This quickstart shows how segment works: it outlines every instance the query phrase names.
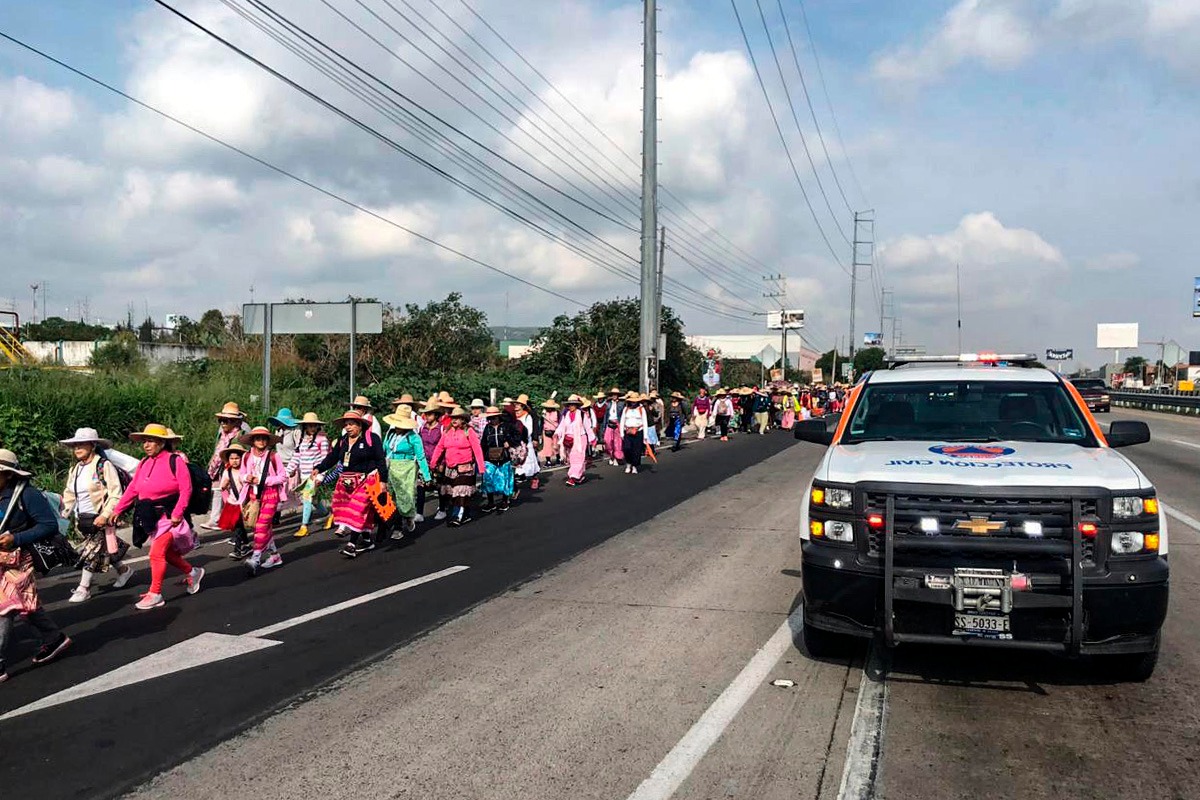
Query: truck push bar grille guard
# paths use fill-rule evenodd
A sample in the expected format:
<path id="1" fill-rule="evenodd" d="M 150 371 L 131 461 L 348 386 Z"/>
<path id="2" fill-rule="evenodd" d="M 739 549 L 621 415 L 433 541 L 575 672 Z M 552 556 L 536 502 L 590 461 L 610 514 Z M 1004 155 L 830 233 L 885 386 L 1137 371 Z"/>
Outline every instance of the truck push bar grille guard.
<path id="1" fill-rule="evenodd" d="M 955 553 L 998 558 L 1040 557 L 1059 561 L 1069 584 L 1070 594 L 1003 590 L 997 590 L 995 600 L 1002 603 L 1005 611 L 1014 608 L 1070 608 L 1070 618 L 1065 641 L 986 639 L 987 646 L 1042 650 L 1079 656 L 1083 642 L 1083 571 L 1085 566 L 1084 537 L 1079 531 L 1079 523 L 1097 506 L 1095 498 L 1071 498 L 1058 501 L 1069 514 L 1059 536 L 1042 538 L 935 536 L 911 535 L 897 531 L 898 495 L 871 492 L 867 495 L 874 502 L 884 500 L 885 524 L 883 531 L 884 589 L 883 623 L 885 642 L 890 646 L 901 643 L 977 645 L 980 640 L 975 637 L 896 631 L 895 604 L 897 600 L 945 604 L 946 592 L 919 585 L 927 569 L 897 566 L 897 554 L 916 555 L 923 553 Z M 962 587 L 954 584 L 954 597 L 962 598 Z M 947 589 L 955 579 L 947 577 Z"/>

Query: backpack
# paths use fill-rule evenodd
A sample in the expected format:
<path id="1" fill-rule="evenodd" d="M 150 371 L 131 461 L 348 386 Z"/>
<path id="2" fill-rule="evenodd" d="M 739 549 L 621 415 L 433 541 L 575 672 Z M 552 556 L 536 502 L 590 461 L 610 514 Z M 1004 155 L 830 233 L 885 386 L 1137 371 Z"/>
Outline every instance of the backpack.
<path id="1" fill-rule="evenodd" d="M 104 482 L 104 468 L 105 464 L 112 464 L 117 474 L 121 493 L 123 494 L 130 484 L 132 480 L 131 474 L 119 466 L 114 462 L 108 459 L 103 455 L 99 455 L 96 467 L 96 473 L 102 483 Z M 106 490 L 111 488 L 106 485 Z"/>
<path id="2" fill-rule="evenodd" d="M 212 479 L 204 468 L 190 461 L 184 461 L 191 479 L 192 493 L 185 511 L 186 515 L 201 515 L 208 514 L 211 508 L 213 492 Z M 169 462 L 172 475 L 176 475 L 176 463 L 179 458 L 178 454 L 172 453 Z"/>

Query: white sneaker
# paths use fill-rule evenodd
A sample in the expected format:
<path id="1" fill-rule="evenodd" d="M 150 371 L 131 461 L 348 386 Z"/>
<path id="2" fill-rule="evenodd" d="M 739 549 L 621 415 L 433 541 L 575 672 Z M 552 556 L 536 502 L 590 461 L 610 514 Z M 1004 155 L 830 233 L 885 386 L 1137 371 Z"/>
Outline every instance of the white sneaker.
<path id="1" fill-rule="evenodd" d="M 439 509 L 439 510 L 435 515 L 433 519 L 439 521 L 447 519 L 447 513 L 443 510 Z"/>
<path id="2" fill-rule="evenodd" d="M 116 580 L 113 584 L 113 588 L 120 589 L 127 585 L 134 574 L 135 570 L 132 566 L 126 566 L 124 571 L 122 572 L 118 569 L 118 576 Z"/>
<path id="3" fill-rule="evenodd" d="M 148 610 L 163 606 L 165 602 L 162 595 L 157 593 L 146 592 L 135 606 L 138 610 Z"/>
<path id="4" fill-rule="evenodd" d="M 274 552 L 261 561 L 261 569 L 269 569 L 281 566 L 283 562 L 279 552 Z"/>
<path id="5" fill-rule="evenodd" d="M 625 470 L 625 474 L 631 474 L 632 469 L 632 465 L 626 465 Z"/>
<path id="6" fill-rule="evenodd" d="M 74 590 L 69 599 L 68 603 L 81 603 L 87 600 L 91 597 L 90 587 L 86 587 L 81 585 Z"/>
<path id="7" fill-rule="evenodd" d="M 412 519 L 414 523 L 421 523 L 425 521 L 424 515 L 417 512 Z"/>
<path id="8" fill-rule="evenodd" d="M 194 567 L 188 577 L 186 590 L 189 595 L 194 595 L 201 589 L 201 582 L 205 575 L 205 570 L 200 567 Z"/>
<path id="9" fill-rule="evenodd" d="M 636 467 L 632 467 L 632 474 L 638 474 L 638 468 Z"/>

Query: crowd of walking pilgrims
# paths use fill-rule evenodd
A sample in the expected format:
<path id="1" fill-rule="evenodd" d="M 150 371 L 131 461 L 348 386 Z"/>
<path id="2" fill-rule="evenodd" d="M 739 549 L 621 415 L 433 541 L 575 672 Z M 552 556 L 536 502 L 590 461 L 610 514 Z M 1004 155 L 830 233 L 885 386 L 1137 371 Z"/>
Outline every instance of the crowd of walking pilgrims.
<path id="1" fill-rule="evenodd" d="M 139 461 L 113 448 L 113 442 L 87 426 L 61 442 L 75 457 L 60 495 L 36 486 L 11 450 L 0 449 L 0 684 L 9 679 L 4 660 L 17 619 L 22 617 L 42 640 L 33 664 L 49 663 L 72 644 L 41 605 L 36 579 L 56 567 L 80 568 L 80 579 L 68 602 L 81 603 L 92 597 L 97 576 L 112 572 L 112 589 L 125 588 L 136 571 L 125 559 L 129 549 L 147 547 L 151 581 L 135 607 L 147 611 L 164 605 L 163 584 L 169 566 L 182 574 L 188 595 L 200 591 L 206 571 L 185 558 L 199 544 L 192 518 L 205 518 L 198 528 L 228 532 L 232 558 L 243 562 L 251 576 L 283 565 L 275 531 L 284 507 L 299 510 L 300 524 L 294 538 L 312 536 L 316 522 L 345 542 L 339 552 L 349 559 L 414 534 L 434 501 L 433 519 L 458 527 L 471 521 L 473 513 L 505 514 L 525 492 L 539 490 L 542 470 L 565 466 L 567 488 L 584 485 L 589 467 L 601 459 L 633 476 L 664 447 L 680 449 L 685 426 L 694 426 L 698 440 L 712 434 L 724 442 L 736 431 L 764 434 L 771 428 L 791 429 L 796 420 L 839 408 L 845 396 L 836 389 L 804 390 L 792 386 L 772 390 L 753 388 L 702 390 L 691 399 L 676 391 L 666 397 L 616 389 L 590 396 L 571 395 L 560 404 L 554 395 L 536 407 L 525 394 L 490 407 L 478 398 L 461 407 L 447 391 L 419 403 L 407 393 L 393 401 L 393 412 L 378 417 L 368 398 L 359 396 L 337 420 L 281 409 L 263 425 L 251 427 L 239 406 L 231 401 L 215 413 L 217 430 L 212 456 L 206 464 L 191 463 L 178 448 L 181 437 L 164 424 L 152 423 L 129 437 L 145 454 Z M 131 523 L 130 542 L 117 535 L 118 524 Z"/>

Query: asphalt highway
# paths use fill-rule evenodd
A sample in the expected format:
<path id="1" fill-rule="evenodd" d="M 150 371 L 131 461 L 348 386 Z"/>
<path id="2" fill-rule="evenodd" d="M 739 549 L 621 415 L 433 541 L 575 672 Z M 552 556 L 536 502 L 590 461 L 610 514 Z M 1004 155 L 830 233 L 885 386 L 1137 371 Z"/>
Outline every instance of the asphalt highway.
<path id="1" fill-rule="evenodd" d="M 51 610 L 77 640 L 77 650 L 57 664 L 22 671 L 0 691 L 0 741 L 21 743 L 0 753 L 0 778 L 32 797 L 234 798 L 630 798 L 815 798 L 1200 798 L 1200 582 L 1200 496 L 1200 420 L 1120 411 L 1099 419 L 1144 418 L 1154 431 L 1152 443 L 1125 451 L 1156 484 L 1170 515 L 1172 598 L 1158 671 L 1146 684 L 1117 683 L 1100 665 L 1032 654 L 908 646 L 889 653 L 865 644 L 840 659 L 814 660 L 804 652 L 796 523 L 798 496 L 823 450 L 778 433 L 693 444 L 637 479 L 605 465 L 578 491 L 552 484 L 506 516 L 485 518 L 457 531 L 438 526 L 407 547 L 344 561 L 329 536 L 287 543 L 282 570 L 250 580 L 214 546 L 201 550 L 213 570 L 197 597 L 171 585 L 166 608 L 141 614 L 128 607 L 141 588 L 102 593 L 82 606 L 65 606 L 70 579 L 48 582 Z M 23 708 L 113 672 L 149 679 L 25 713 Z"/>
<path id="2" fill-rule="evenodd" d="M 457 530 L 436 522 L 414 543 L 400 549 L 371 552 L 351 561 L 336 553 L 341 542 L 326 534 L 283 541 L 284 567 L 252 578 L 226 555 L 230 548 L 211 544 L 196 551 L 195 562 L 209 570 L 200 593 L 189 598 L 168 573 L 165 607 L 144 613 L 131 608 L 148 581 L 147 568 L 124 590 L 99 592 L 86 604 L 66 605 L 73 580 L 49 580 L 42 596 L 54 618 L 76 641 L 69 655 L 49 666 L 29 668 L 35 642 L 25 641 L 12 653 L 13 676 L 0 693 L 0 715 L 108 673 L 203 634 L 242 634 L 455 566 L 470 568 L 414 588 L 292 627 L 274 636 L 282 644 L 173 673 L 176 659 L 152 666 L 152 679 L 0 721 L 0 785 L 21 788 L 21 796 L 47 798 L 118 796 L 156 774 L 231 737 L 273 712 L 320 694 L 330 682 L 375 661 L 449 619 L 678 504 L 708 487 L 792 445 L 789 436 L 740 436 L 727 443 L 706 441 L 663 456 L 659 467 L 635 477 L 602 465 L 582 487 L 567 489 L 560 472 L 506 515 L 485 517 Z M 328 739 L 315 730 L 324 747 L 343 751 L 355 748 L 353 739 Z"/>

